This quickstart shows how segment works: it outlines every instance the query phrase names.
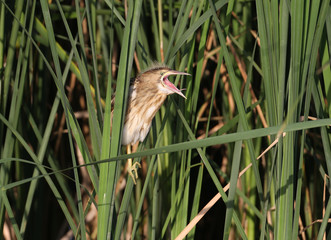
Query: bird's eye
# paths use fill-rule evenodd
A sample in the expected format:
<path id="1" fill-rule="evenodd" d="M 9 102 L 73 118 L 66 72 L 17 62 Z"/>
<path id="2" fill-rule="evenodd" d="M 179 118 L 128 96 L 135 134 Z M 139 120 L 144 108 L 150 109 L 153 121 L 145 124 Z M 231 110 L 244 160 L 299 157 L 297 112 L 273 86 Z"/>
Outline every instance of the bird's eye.
<path id="1" fill-rule="evenodd" d="M 160 76 L 161 75 L 162 77 L 165 73 L 166 72 L 161 72 Z"/>

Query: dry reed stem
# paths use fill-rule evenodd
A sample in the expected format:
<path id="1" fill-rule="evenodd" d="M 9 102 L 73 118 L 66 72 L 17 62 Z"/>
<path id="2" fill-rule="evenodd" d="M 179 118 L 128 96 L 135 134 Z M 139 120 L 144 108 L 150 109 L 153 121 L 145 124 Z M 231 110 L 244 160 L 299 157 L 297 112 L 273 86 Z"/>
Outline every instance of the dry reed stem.
<path id="1" fill-rule="evenodd" d="M 191 230 L 202 218 L 221 197 L 221 193 L 217 193 L 198 214 L 198 215 L 194 217 L 191 221 L 182 231 L 176 238 L 175 240 L 180 240 L 184 238 Z M 271 149 L 271 147 L 275 145 L 278 141 L 278 137 L 258 158 L 256 160 L 260 159 L 263 155 L 267 153 L 267 151 Z M 250 163 L 239 173 L 238 180 L 239 181 L 241 176 L 252 166 L 252 163 Z M 230 185 L 230 183 L 228 183 L 223 189 L 224 193 L 225 192 L 229 189 Z"/>

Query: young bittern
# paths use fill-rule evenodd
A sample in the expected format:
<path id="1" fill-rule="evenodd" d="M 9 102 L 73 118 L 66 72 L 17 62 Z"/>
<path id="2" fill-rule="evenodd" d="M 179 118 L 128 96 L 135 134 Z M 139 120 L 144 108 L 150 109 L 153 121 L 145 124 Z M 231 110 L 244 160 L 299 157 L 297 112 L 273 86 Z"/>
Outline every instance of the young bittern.
<path id="1" fill-rule="evenodd" d="M 173 70 L 164 66 L 155 66 L 141 73 L 134 79 L 131 82 L 129 93 L 128 102 L 122 137 L 122 144 L 127 146 L 128 153 L 130 153 L 130 147 L 138 142 L 138 141 L 143 142 L 148 133 L 153 119 L 156 113 L 160 108 L 168 95 L 175 93 L 186 99 L 182 92 L 171 83 L 168 79 L 169 76 L 174 75 L 190 75 L 190 74 Z M 136 161 L 132 166 L 132 159 L 128 159 L 128 166 L 127 170 L 132 179 L 135 184 L 138 177 L 137 168 L 142 166 Z"/>

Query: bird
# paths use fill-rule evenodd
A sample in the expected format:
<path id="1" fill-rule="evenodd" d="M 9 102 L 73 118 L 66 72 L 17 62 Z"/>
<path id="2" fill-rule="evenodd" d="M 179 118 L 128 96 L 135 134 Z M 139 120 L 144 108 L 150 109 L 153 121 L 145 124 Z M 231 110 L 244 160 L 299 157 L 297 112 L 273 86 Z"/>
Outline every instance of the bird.
<path id="1" fill-rule="evenodd" d="M 122 145 L 127 145 L 127 153 L 131 154 L 131 146 L 133 146 L 139 142 L 143 142 L 149 131 L 154 117 L 158 110 L 160 109 L 168 95 L 177 94 L 186 99 L 185 95 L 182 92 L 183 89 L 179 90 L 174 84 L 169 81 L 169 76 L 176 75 L 191 75 L 188 73 L 182 72 L 171 69 L 167 66 L 159 64 L 154 65 L 139 74 L 135 78 L 131 79 L 127 103 L 127 107 L 122 134 Z M 138 178 L 137 169 L 142 167 L 139 162 L 132 163 L 132 159 L 128 159 L 128 164 L 127 171 L 135 185 Z"/>

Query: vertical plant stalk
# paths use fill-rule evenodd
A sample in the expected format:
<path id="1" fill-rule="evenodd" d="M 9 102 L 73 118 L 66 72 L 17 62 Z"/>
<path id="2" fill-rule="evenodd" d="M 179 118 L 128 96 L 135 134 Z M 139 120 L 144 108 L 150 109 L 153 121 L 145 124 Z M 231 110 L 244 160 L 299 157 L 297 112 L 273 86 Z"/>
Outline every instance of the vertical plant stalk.
<path id="1" fill-rule="evenodd" d="M 160 48 L 160 52 L 161 62 L 164 62 L 164 56 L 163 39 L 163 17 L 162 4 L 162 0 L 158 0 L 158 15 L 159 31 Z"/>
<path id="2" fill-rule="evenodd" d="M 24 4 L 24 0 L 17 0 L 15 7 L 15 15 L 13 19 L 12 28 L 10 34 L 9 45 L 6 60 L 5 66 L 3 66 L 4 61 L 3 54 L 4 39 L 5 19 L 5 9 L 7 5 L 1 3 L 1 28 L 2 28 L 0 37 L 2 37 L 1 42 L 0 51 L 2 52 L 1 56 L 0 75 L 1 78 L 1 72 L 3 67 L 5 67 L 3 79 L 0 80 L 0 113 L 6 116 L 6 109 L 8 97 L 10 82 L 12 78 L 11 76 L 13 71 L 16 48 L 16 43 L 18 36 L 19 28 L 20 24 L 19 19 L 21 19 L 22 12 Z M 13 145 L 14 139 L 12 135 L 11 131 L 7 130 L 5 142 L 3 146 L 0 146 L 1 158 L 11 157 L 13 153 Z M 8 183 L 11 164 L 10 162 L 2 165 L 0 169 L 0 187 Z M 5 207 L 3 203 L 5 201 L 0 201 L 0 229 L 3 228 L 5 212 Z M 4 136 L 4 125 L 0 121 L 0 137 Z M 17 126 L 17 120 L 13 120 L 16 122 Z M 9 145 L 6 147 L 7 143 Z"/>
<path id="3" fill-rule="evenodd" d="M 142 0 L 134 1 L 130 0 L 129 5 L 128 14 L 125 26 L 119 66 L 118 72 L 115 103 L 113 115 L 111 150 L 108 157 L 115 157 L 118 155 L 121 145 L 121 135 L 126 109 L 126 103 L 129 87 L 129 83 L 132 66 L 135 47 L 137 41 L 138 25 L 139 27 Z M 116 162 L 110 162 L 101 167 L 99 186 L 98 223 L 98 239 L 103 240 L 112 238 L 112 229 L 114 228 L 113 217 L 110 213 L 115 213 L 112 209 L 114 207 L 111 203 L 114 196 Z"/>

